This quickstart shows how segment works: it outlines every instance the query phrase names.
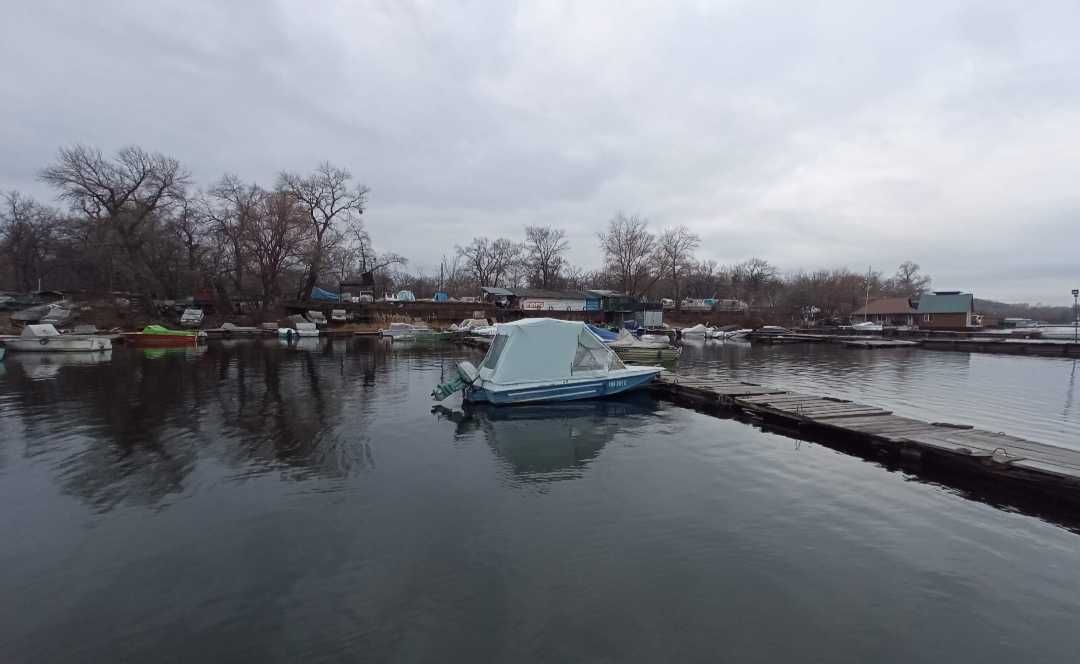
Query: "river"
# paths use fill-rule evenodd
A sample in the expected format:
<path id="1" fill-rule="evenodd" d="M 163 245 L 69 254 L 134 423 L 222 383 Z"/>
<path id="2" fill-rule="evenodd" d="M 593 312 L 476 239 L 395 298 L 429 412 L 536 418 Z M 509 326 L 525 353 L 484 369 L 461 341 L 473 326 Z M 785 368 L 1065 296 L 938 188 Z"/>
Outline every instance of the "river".
<path id="1" fill-rule="evenodd" d="M 9 662 L 128 661 L 754 662 L 1071 661 L 1080 646 L 1080 537 L 1049 521 L 966 498 L 961 493 L 835 450 L 653 400 L 647 393 L 604 402 L 462 411 L 457 396 L 435 413 L 428 393 L 469 350 L 393 347 L 372 339 L 284 345 L 266 341 L 214 342 L 196 352 L 118 350 L 92 357 L 9 354 L 0 371 L 0 647 Z M 922 417 L 1015 429 L 1043 442 L 1069 443 L 1078 423 L 1071 361 L 896 350 L 878 351 L 698 344 L 686 347 L 681 371 L 713 373 L 858 399 Z"/>

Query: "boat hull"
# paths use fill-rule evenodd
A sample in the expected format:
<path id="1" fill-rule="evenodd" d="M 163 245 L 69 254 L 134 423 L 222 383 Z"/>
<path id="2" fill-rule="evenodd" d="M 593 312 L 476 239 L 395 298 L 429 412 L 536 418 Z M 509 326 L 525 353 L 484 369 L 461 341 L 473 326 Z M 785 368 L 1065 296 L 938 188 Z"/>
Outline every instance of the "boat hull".
<path id="1" fill-rule="evenodd" d="M 569 401 L 598 398 L 619 394 L 643 387 L 654 380 L 662 369 L 649 367 L 650 371 L 638 371 L 606 377 L 564 381 L 550 385 L 537 384 L 514 386 L 496 386 L 486 385 L 480 388 L 472 387 L 465 389 L 464 396 L 466 401 L 481 403 L 485 402 L 499 405 L 525 403 Z"/>
<path id="2" fill-rule="evenodd" d="M 147 348 L 162 348 L 185 347 L 193 347 L 197 345 L 198 337 L 193 335 L 175 335 L 155 334 L 151 335 L 140 333 L 125 335 L 125 337 L 134 347 Z"/>
<path id="3" fill-rule="evenodd" d="M 50 336 L 34 338 L 21 338 L 9 339 L 4 342 L 7 349 L 13 352 L 98 352 L 112 349 L 111 339 L 104 337 L 78 337 L 66 336 Z"/>

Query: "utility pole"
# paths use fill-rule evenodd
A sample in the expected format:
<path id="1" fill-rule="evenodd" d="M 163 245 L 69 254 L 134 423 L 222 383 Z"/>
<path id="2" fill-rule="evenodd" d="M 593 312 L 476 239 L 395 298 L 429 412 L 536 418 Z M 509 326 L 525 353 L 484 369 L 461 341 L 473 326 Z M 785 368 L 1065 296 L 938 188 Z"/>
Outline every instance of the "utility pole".
<path id="1" fill-rule="evenodd" d="M 1080 334 L 1080 289 L 1073 289 L 1072 294 L 1074 298 L 1074 318 L 1073 322 L 1074 332 L 1074 343 L 1078 342 L 1078 334 Z"/>

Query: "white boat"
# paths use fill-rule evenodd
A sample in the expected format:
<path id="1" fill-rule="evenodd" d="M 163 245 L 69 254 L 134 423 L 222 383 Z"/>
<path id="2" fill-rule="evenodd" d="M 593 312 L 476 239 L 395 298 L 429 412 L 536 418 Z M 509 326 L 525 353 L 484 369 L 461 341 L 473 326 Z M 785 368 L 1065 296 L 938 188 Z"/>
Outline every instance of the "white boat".
<path id="1" fill-rule="evenodd" d="M 348 318 L 347 311 L 343 309 L 332 309 L 331 312 L 331 321 L 336 322 L 347 322 Z"/>
<path id="2" fill-rule="evenodd" d="M 404 337 L 414 337 L 425 334 L 434 334 L 434 331 L 429 328 L 425 323 L 414 324 L 408 323 L 396 322 L 390 324 L 389 328 L 383 329 L 379 331 L 382 336 L 395 338 Z"/>
<path id="3" fill-rule="evenodd" d="M 460 390 L 467 401 L 506 404 L 586 399 L 617 394 L 648 385 L 663 369 L 657 366 L 628 366 L 582 322 L 539 318 L 533 318 L 500 325 L 484 359 L 478 369 L 466 361 L 457 366 L 457 376 L 433 390 L 433 396 L 440 401 Z"/>
<path id="4" fill-rule="evenodd" d="M 869 321 L 864 321 L 862 322 L 853 324 L 852 327 L 855 331 L 862 332 L 882 332 L 883 328 L 882 324 Z"/>
<path id="5" fill-rule="evenodd" d="M 5 347 L 12 352 L 96 352 L 112 349 L 111 339 L 106 337 L 74 334 L 61 335 L 52 324 L 35 324 L 25 326 L 19 337 L 10 337 L 4 340 Z"/>
<path id="6" fill-rule="evenodd" d="M 278 333 L 279 337 L 289 338 L 294 337 L 298 338 L 315 337 L 319 337 L 319 331 L 314 323 L 294 323 L 295 328 L 279 328 Z"/>
<path id="7" fill-rule="evenodd" d="M 731 340 L 740 339 L 745 337 L 753 331 L 747 328 L 743 328 L 730 331 L 724 333 L 723 339 L 727 340 Z"/>
<path id="8" fill-rule="evenodd" d="M 686 337 L 705 337 L 708 329 L 704 324 L 699 324 L 691 327 L 683 328 L 680 332 L 681 336 Z"/>

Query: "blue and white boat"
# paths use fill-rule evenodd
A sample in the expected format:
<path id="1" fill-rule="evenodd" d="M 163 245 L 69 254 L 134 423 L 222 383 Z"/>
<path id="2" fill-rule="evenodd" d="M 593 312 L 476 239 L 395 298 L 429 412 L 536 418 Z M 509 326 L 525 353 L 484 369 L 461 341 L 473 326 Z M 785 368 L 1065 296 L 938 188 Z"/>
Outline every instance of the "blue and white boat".
<path id="1" fill-rule="evenodd" d="M 614 395 L 645 386 L 660 374 L 662 367 L 625 365 L 584 323 L 543 318 L 534 318 L 499 325 L 486 356 L 478 368 L 467 362 L 459 363 L 456 377 L 434 389 L 432 396 L 440 401 L 461 390 L 465 401 L 505 404 L 579 400 Z"/>

